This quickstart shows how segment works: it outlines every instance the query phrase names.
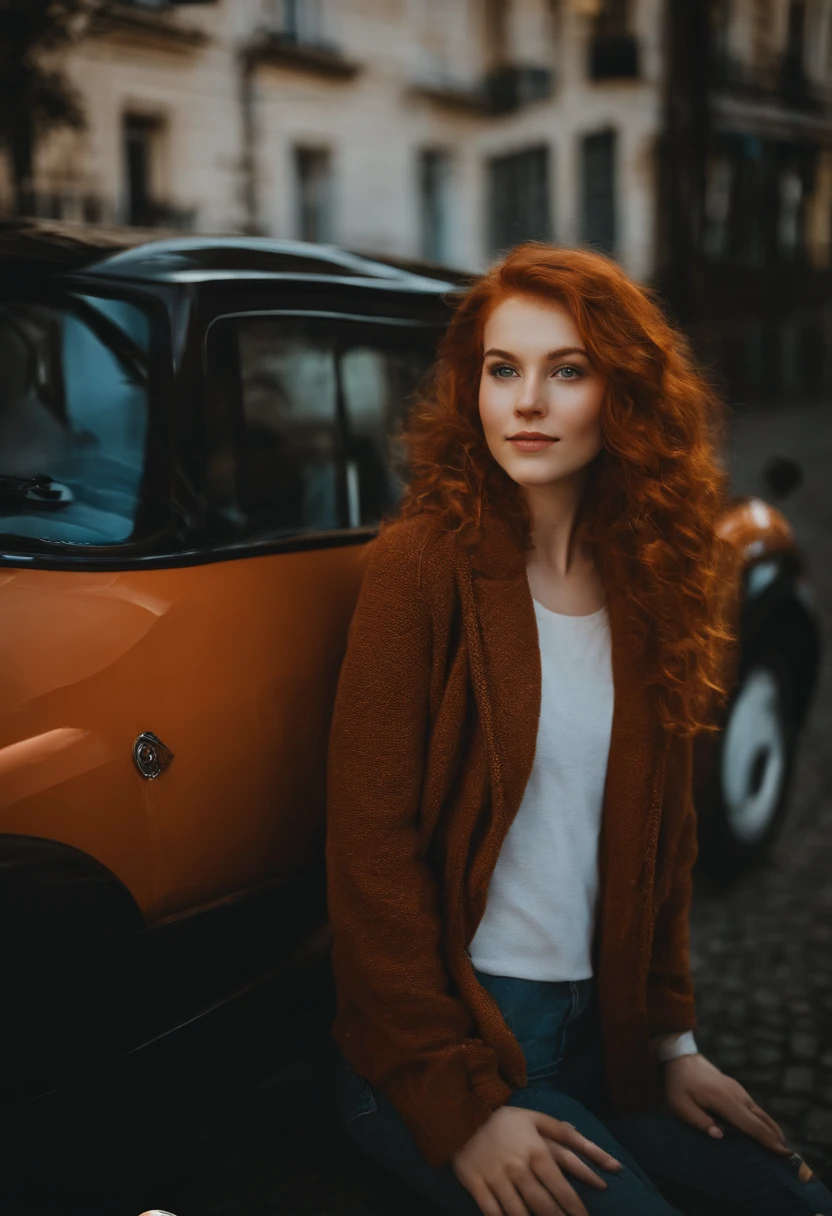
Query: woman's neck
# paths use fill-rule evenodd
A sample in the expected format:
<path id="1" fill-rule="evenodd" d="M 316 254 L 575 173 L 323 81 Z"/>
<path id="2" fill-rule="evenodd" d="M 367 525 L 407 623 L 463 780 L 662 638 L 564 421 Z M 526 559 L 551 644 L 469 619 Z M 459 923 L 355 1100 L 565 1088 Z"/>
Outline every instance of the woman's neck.
<path id="1" fill-rule="evenodd" d="M 585 480 L 585 476 L 575 476 L 542 486 L 524 486 L 523 489 L 531 511 L 531 535 L 534 547 L 530 561 L 539 569 L 557 578 L 568 578 L 592 561 L 590 555 L 576 540 L 576 526 Z"/>

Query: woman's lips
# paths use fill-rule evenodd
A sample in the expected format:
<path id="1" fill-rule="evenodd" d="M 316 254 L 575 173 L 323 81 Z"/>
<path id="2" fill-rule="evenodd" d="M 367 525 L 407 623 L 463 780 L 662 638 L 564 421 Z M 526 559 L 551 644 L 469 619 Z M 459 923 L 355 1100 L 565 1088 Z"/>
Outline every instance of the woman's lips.
<path id="1" fill-rule="evenodd" d="M 536 452 L 548 447 L 559 441 L 555 438 L 547 439 L 536 439 L 510 439 L 509 442 L 519 450 L 529 452 Z"/>

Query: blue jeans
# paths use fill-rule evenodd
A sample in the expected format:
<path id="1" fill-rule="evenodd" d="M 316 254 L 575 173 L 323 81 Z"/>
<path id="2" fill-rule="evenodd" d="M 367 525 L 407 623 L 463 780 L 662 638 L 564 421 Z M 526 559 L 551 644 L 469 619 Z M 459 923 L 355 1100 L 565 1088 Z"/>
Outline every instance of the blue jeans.
<path id="1" fill-rule="evenodd" d="M 602 1192 L 566 1174 L 591 1216 L 681 1216 L 670 1200 L 684 1205 L 684 1212 L 720 1216 L 832 1216 L 832 1195 L 817 1177 L 801 1183 L 795 1165 L 723 1121 L 724 1140 L 715 1140 L 663 1109 L 641 1114 L 615 1114 L 605 1108 L 599 1018 L 592 979 L 560 982 L 534 981 L 476 973 L 479 981 L 490 992 L 523 1049 L 527 1064 L 527 1086 L 512 1093 L 508 1105 L 544 1112 L 575 1125 L 578 1130 L 622 1162 L 621 1172 L 601 1171 L 608 1188 Z M 427 1164 L 400 1115 L 386 1097 L 340 1059 L 338 1085 L 340 1120 L 350 1140 L 367 1156 L 439 1212 L 452 1216 L 478 1216 L 480 1209 L 448 1164 L 439 1168 Z"/>

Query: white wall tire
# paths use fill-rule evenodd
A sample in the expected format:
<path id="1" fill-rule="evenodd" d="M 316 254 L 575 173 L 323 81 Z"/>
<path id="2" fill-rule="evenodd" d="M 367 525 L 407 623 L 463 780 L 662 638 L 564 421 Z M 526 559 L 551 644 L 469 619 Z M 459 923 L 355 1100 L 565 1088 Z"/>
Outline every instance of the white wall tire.
<path id="1" fill-rule="evenodd" d="M 785 657 L 773 649 L 752 658 L 744 667 L 726 715 L 704 804 L 700 809 L 700 842 L 704 860 L 714 869 L 733 873 L 766 855 L 783 821 L 791 782 L 796 738 L 791 668 Z"/>
<path id="2" fill-rule="evenodd" d="M 746 673 L 734 700 L 725 726 L 720 754 L 720 782 L 725 812 L 730 830 L 741 843 L 754 844 L 768 832 L 775 819 L 783 793 L 788 764 L 789 730 L 783 703 L 782 684 L 770 666 L 756 665 Z"/>

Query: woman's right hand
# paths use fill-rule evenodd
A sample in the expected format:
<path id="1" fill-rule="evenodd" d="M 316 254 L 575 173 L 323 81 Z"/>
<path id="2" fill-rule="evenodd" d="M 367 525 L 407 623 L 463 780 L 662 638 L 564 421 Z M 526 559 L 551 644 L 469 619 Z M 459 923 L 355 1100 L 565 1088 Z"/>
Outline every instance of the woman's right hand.
<path id="1" fill-rule="evenodd" d="M 452 1164 L 456 1176 L 471 1194 L 485 1216 L 588 1216 L 586 1208 L 564 1175 L 564 1170 L 597 1189 L 606 1189 L 607 1183 L 575 1154 L 580 1153 L 607 1170 L 618 1170 L 622 1165 L 615 1158 L 578 1132 L 573 1125 L 541 1112 L 503 1105 L 496 1109 L 489 1119 L 453 1157 Z"/>

